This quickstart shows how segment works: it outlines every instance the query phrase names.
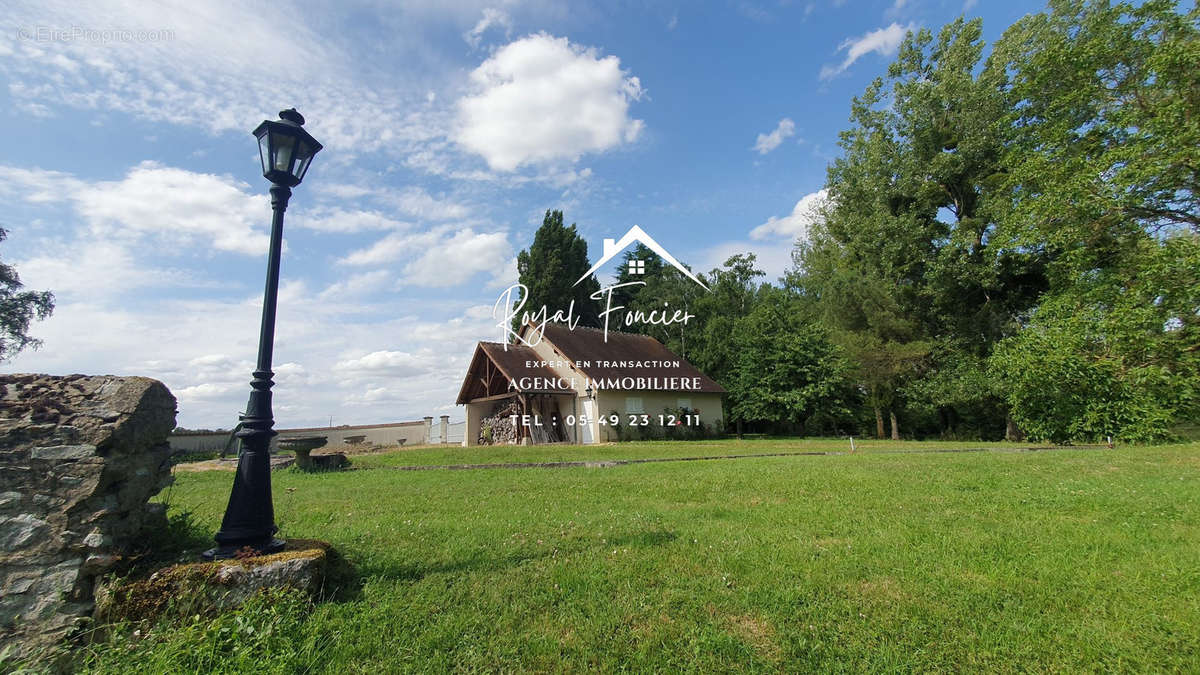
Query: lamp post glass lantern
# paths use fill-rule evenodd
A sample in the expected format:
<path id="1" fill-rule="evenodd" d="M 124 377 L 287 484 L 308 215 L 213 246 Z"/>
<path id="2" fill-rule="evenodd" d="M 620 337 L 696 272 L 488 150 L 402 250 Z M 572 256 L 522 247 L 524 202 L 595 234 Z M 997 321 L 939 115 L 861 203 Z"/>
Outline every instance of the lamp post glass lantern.
<path id="1" fill-rule="evenodd" d="M 308 132 L 303 129 L 304 119 L 294 108 L 279 113 L 280 121 L 265 120 L 252 132 L 258 138 L 263 175 L 274 184 L 293 188 L 302 181 L 312 159 L 323 147 Z"/>
<path id="2" fill-rule="evenodd" d="M 273 536 L 279 530 L 274 524 L 270 477 L 270 441 L 276 435 L 271 402 L 273 343 L 284 215 L 293 188 L 302 181 L 314 155 L 323 148 L 302 126 L 305 120 L 294 108 L 279 113 L 280 121 L 264 120 L 252 133 L 258 138 L 263 174 L 273 185 L 269 189 L 273 213 L 257 364 L 252 376 L 250 397 L 237 436 L 243 443 L 229 500 L 220 529 L 215 537 L 218 546 L 203 553 L 202 557 L 208 560 L 230 558 L 248 550 L 263 554 L 279 552 L 286 544 Z"/>

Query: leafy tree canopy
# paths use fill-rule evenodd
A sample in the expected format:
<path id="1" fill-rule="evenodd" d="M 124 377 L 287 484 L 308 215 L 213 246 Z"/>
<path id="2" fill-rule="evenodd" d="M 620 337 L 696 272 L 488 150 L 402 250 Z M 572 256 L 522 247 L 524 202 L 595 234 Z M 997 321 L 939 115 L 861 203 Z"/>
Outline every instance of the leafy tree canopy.
<path id="1" fill-rule="evenodd" d="M 574 303 L 575 316 L 580 317 L 581 326 L 599 326 L 597 303 L 590 296 L 600 289 L 594 274 L 575 285 L 590 267 L 587 242 L 578 234 L 575 223 L 565 227 L 562 210 L 547 210 L 542 224 L 536 232 L 531 247 L 518 253 L 517 264 L 520 283 L 527 288 L 524 306 L 512 322 L 514 331 L 520 328 L 521 316 L 524 312 L 535 313 L 545 306 L 551 316 L 560 309 L 564 312 Z"/>
<path id="2" fill-rule="evenodd" d="M 25 348 L 35 349 L 41 346 L 41 341 L 29 336 L 28 331 L 32 320 L 42 320 L 50 316 L 54 308 L 54 295 L 48 291 L 31 291 L 25 290 L 16 270 L 11 266 L 0 262 L 0 360 L 10 359 Z M 0 227 L 0 241 L 7 239 L 7 231 Z"/>

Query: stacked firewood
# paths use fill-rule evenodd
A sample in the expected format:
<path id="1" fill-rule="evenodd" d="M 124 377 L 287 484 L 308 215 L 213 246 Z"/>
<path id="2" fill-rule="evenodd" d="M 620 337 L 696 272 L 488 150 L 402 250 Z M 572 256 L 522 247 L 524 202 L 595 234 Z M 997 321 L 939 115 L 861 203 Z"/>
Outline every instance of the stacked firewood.
<path id="1" fill-rule="evenodd" d="M 497 444 L 507 444 L 515 442 L 517 438 L 517 427 L 513 422 L 512 415 L 521 415 L 521 407 L 517 402 L 511 401 L 507 403 L 501 403 L 491 414 L 481 420 L 479 436 L 477 440 L 480 445 Z"/>

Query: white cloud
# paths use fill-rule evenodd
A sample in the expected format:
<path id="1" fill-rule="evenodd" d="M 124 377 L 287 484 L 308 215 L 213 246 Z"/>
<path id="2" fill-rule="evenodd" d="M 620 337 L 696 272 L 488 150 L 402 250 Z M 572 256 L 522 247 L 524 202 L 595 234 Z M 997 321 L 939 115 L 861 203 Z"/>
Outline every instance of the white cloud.
<path id="1" fill-rule="evenodd" d="M 977 4 L 978 0 L 965 0 L 962 11 L 965 13 L 973 9 Z"/>
<path id="2" fill-rule="evenodd" d="M 99 237 L 127 238 L 135 235 L 157 239 L 174 246 L 200 245 L 248 255 L 260 255 L 266 252 L 269 238 L 262 223 L 270 221 L 269 203 L 262 195 L 252 193 L 248 185 L 231 177 L 193 172 L 146 161 L 131 169 L 122 180 L 92 183 L 72 196 L 77 201 L 80 214 L 87 220 L 93 234 Z"/>
<path id="3" fill-rule="evenodd" d="M 442 220 L 461 219 L 469 215 L 470 209 L 465 205 L 434 197 L 422 188 L 410 186 L 398 191 L 388 191 L 379 196 L 381 202 L 395 206 L 402 213 L 415 218 L 431 220 Z"/>
<path id="4" fill-rule="evenodd" d="M 804 196 L 798 201 L 790 214 L 783 217 L 770 217 L 767 222 L 754 228 L 750 233 L 751 239 L 760 241 L 777 238 L 786 238 L 793 240 L 806 238 L 810 227 L 821 218 L 821 211 L 828 202 L 828 191 L 823 189 Z"/>
<path id="5" fill-rule="evenodd" d="M 806 195 L 799 200 L 789 215 L 782 217 L 771 217 L 764 223 L 752 229 L 749 234 L 749 241 L 743 240 L 724 241 L 706 249 L 697 256 L 698 269 L 705 271 L 721 266 L 729 256 L 740 253 L 755 253 L 757 266 L 766 272 L 766 279 L 773 281 L 783 276 L 792 265 L 793 246 L 796 241 L 806 238 L 812 225 L 820 219 L 822 210 L 828 203 L 828 191 L 823 189 Z"/>
<path id="6" fill-rule="evenodd" d="M 487 273 L 493 277 L 503 274 L 509 269 L 507 264 L 514 254 L 505 232 L 477 233 L 469 228 L 457 232 L 451 237 L 426 248 L 418 258 L 405 266 L 403 271 L 407 282 L 417 286 L 440 287 L 454 286 L 466 282 L 478 273 Z"/>
<path id="7" fill-rule="evenodd" d="M 143 259 L 138 259 L 126 246 L 99 238 L 89 237 L 69 242 L 65 240 L 47 241 L 43 249 L 48 252 L 20 260 L 18 267 L 23 283 L 30 288 L 53 291 L 60 302 L 73 300 L 97 303 L 139 289 L 173 287 L 206 287 L 208 283 L 194 278 L 182 270 L 159 267 Z"/>
<path id="8" fill-rule="evenodd" d="M 492 280 L 488 285 L 489 288 L 504 288 L 518 282 L 519 278 L 519 272 L 517 262 L 517 258 L 513 255 L 502 269 L 495 274 Z M 491 307 L 488 307 L 488 311 L 491 312 Z"/>
<path id="9" fill-rule="evenodd" d="M 432 349 L 426 348 L 415 354 L 402 351 L 383 350 L 371 352 L 359 357 L 343 360 L 334 365 L 334 370 L 343 375 L 351 377 L 371 376 L 376 377 L 383 376 L 406 377 L 430 372 L 438 368 L 442 361 Z"/>
<path id="10" fill-rule="evenodd" d="M 400 303 L 374 305 L 373 311 L 353 314 L 317 296 L 293 291 L 280 299 L 275 348 L 274 397 L 277 429 L 325 424 L 332 413 L 337 424 L 401 421 L 445 413 L 461 419 L 462 411 L 452 406 L 476 340 L 497 338 L 492 317 L 450 313 L 449 318 L 419 316 Z M 154 377 L 164 382 L 179 401 L 178 423 L 187 427 L 230 428 L 245 405 L 256 348 L 261 297 L 250 300 L 169 301 L 134 311 L 117 302 L 99 306 L 91 302 L 60 302 L 52 318 L 34 325 L 35 336 L 45 340 L 44 349 L 24 352 L 4 366 L 4 372 L 105 373 Z M 383 389 L 374 401 L 362 400 L 363 391 Z M 395 355 L 411 354 L 411 363 Z"/>
<path id="11" fill-rule="evenodd" d="M 0 165 L 0 195 L 10 199 L 20 199 L 32 203 L 48 203 L 61 201 L 64 196 L 72 194 L 86 184 L 67 173 L 37 169 L 29 169 Z"/>
<path id="12" fill-rule="evenodd" d="M 386 270 L 374 270 L 367 272 L 353 275 L 330 285 L 317 296 L 323 300 L 330 300 L 337 301 L 370 293 L 384 288 L 391 275 Z"/>
<path id="13" fill-rule="evenodd" d="M 441 288 L 455 286 L 468 282 L 478 274 L 486 274 L 493 280 L 509 272 L 514 253 L 506 232 L 477 232 L 471 228 L 455 229 L 447 225 L 430 230 L 407 233 L 394 233 L 384 237 L 368 247 L 354 251 L 340 260 L 341 264 L 353 266 L 389 266 L 399 270 L 402 283 L 414 286 Z"/>
<path id="14" fill-rule="evenodd" d="M 758 152 L 763 155 L 767 154 L 782 144 L 784 140 L 794 135 L 795 131 L 795 123 L 789 118 L 782 118 L 775 129 L 768 134 L 758 134 L 754 148 Z"/>
<path id="15" fill-rule="evenodd" d="M 43 27 L 66 30 L 79 26 L 98 30 L 116 28 L 159 36 L 151 40 L 120 42 L 87 39 L 19 40 L 0 63 L 16 105 L 31 113 L 53 114 L 62 107 L 125 113 L 148 121 L 200 127 L 214 133 L 247 131 L 282 107 L 295 104 L 310 121 L 309 128 L 327 147 L 347 153 L 391 147 L 402 153 L 409 144 L 445 133 L 438 117 L 413 106 L 426 92 L 406 85 L 420 76 L 379 65 L 379 60 L 354 58 L 354 45 L 322 34 L 329 7 L 295 7 L 282 0 L 266 15 L 260 6 L 227 0 L 198 3 L 175 0 L 152 2 L 42 0 L 16 3 L 0 20 L 5 35 L 15 35 L 18 28 Z M 389 42 L 394 57 L 421 50 L 420 26 L 411 26 L 410 33 Z"/>
<path id="16" fill-rule="evenodd" d="M 91 239 L 97 241 L 128 242 L 139 239 L 149 239 L 171 247 L 182 248 L 198 244 L 206 248 L 258 256 L 267 250 L 268 238 L 265 228 L 270 219 L 269 203 L 263 195 L 250 193 L 250 186 L 229 176 L 193 172 L 146 161 L 132 167 L 122 180 L 87 182 L 62 172 L 0 166 L 0 195 L 37 204 L 68 203 L 75 209 L 78 218 L 87 224 Z"/>
<path id="17" fill-rule="evenodd" d="M 381 212 L 353 209 L 331 208 L 317 208 L 299 214 L 288 221 L 290 226 L 298 227 L 323 232 L 350 233 L 373 231 L 406 230 L 411 228 L 411 223 L 396 220 Z"/>
<path id="18" fill-rule="evenodd" d="M 622 70 L 617 56 L 600 56 L 596 50 L 573 45 L 567 40 L 542 33 L 523 38 L 504 46 L 471 73 L 470 79 L 476 91 L 458 100 L 458 127 L 454 140 L 464 148 L 482 156 L 493 170 L 512 171 L 524 164 L 562 160 L 577 161 L 582 154 L 607 150 L 637 140 L 644 123 L 629 116 L 629 104 L 644 95 L 639 80 Z"/>
<path id="19" fill-rule="evenodd" d="M 838 51 L 846 51 L 845 59 L 838 65 L 824 65 L 820 72 L 820 79 L 826 80 L 842 73 L 863 56 L 873 52 L 885 57 L 895 55 L 907 32 L 916 28 L 913 24 L 902 26 L 894 22 L 888 26 L 868 32 L 856 38 L 848 38 L 839 45 Z"/>
<path id="20" fill-rule="evenodd" d="M 774 243 L 766 244 L 741 240 L 721 242 L 704 250 L 696 256 L 696 270 L 707 272 L 712 269 L 720 267 L 731 256 L 737 254 L 753 253 L 756 257 L 756 266 L 766 273 L 765 280 L 773 282 L 784 274 L 791 265 L 791 247 Z"/>
<path id="21" fill-rule="evenodd" d="M 372 188 L 360 185 L 327 181 L 320 181 L 313 188 L 315 192 L 321 195 L 329 195 L 341 199 L 355 199 L 372 195 L 375 191 Z"/>
<path id="22" fill-rule="evenodd" d="M 412 247 L 422 235 L 418 234 L 391 234 L 377 241 L 368 247 L 354 251 L 338 261 L 343 264 L 353 266 L 370 266 L 393 265 L 402 263 L 406 256 L 412 253 Z"/>
<path id="23" fill-rule="evenodd" d="M 317 208 L 312 211 L 315 220 L 328 221 L 313 225 L 319 229 L 330 231 L 357 231 L 367 229 L 392 229 L 401 223 L 391 216 L 396 213 L 415 219 L 430 221 L 461 220 L 472 214 L 472 208 L 467 204 L 442 196 L 435 196 L 419 186 L 406 186 L 400 189 L 372 187 L 348 183 L 333 183 L 326 186 L 319 183 L 313 187 L 324 201 L 335 200 L 359 203 L 369 201 L 387 208 L 388 214 L 378 210 Z M 346 217 L 349 213 L 358 214 L 351 219 L 378 218 L 379 222 L 372 224 L 363 221 L 358 226 L 333 222 L 326 215 L 334 212 Z"/>
<path id="24" fill-rule="evenodd" d="M 884 13 L 884 17 L 889 20 L 897 18 L 907 13 L 911 13 L 913 9 L 913 3 L 908 0 L 894 0 L 892 4 Z"/>
<path id="25" fill-rule="evenodd" d="M 503 28 L 506 36 L 510 35 L 513 27 L 511 18 L 504 11 L 489 7 L 484 9 L 482 17 L 471 30 L 464 34 L 463 39 L 474 48 L 479 47 L 484 33 L 490 28 Z"/>

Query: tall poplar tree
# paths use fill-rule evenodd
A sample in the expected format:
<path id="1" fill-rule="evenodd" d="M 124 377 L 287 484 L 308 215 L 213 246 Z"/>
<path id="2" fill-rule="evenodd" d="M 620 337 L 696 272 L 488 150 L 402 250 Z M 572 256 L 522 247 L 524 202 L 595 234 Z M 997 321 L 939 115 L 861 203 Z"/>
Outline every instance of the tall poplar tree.
<path id="1" fill-rule="evenodd" d="M 565 226 L 562 210 L 547 210 L 541 226 L 537 231 L 529 248 L 520 252 L 517 259 L 519 281 L 526 289 L 524 306 L 513 320 L 513 330 L 519 329 L 524 312 L 535 313 L 545 306 L 551 316 L 560 309 L 565 313 L 574 302 L 574 315 L 580 319 L 580 325 L 599 326 L 599 303 L 590 297 L 601 287 L 593 274 L 576 285 L 576 281 L 590 268 L 587 243 L 578 233 L 575 224 Z"/>

